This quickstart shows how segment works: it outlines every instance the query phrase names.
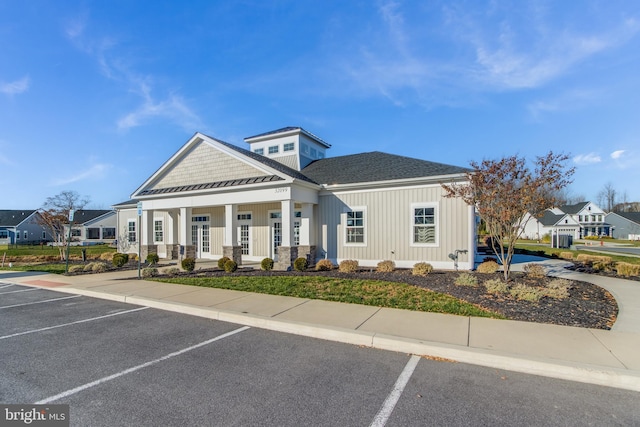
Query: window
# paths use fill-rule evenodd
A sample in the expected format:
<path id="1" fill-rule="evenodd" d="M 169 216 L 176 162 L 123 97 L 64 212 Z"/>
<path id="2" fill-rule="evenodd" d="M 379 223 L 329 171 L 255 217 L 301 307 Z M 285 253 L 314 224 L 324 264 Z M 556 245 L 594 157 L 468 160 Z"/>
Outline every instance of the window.
<path id="1" fill-rule="evenodd" d="M 116 234 L 115 231 L 116 229 L 113 227 L 107 227 L 103 228 L 103 239 L 115 239 Z"/>
<path id="2" fill-rule="evenodd" d="M 602 222 L 603 220 L 602 215 L 598 215 L 598 222 Z"/>
<path id="3" fill-rule="evenodd" d="M 127 231 L 128 237 L 128 242 L 131 243 L 135 243 L 136 241 L 136 221 L 134 220 L 129 220 L 128 223 L 128 227 Z"/>
<path id="4" fill-rule="evenodd" d="M 157 243 L 162 243 L 163 241 L 163 221 L 161 220 L 154 220 L 154 242 Z"/>
<path id="5" fill-rule="evenodd" d="M 269 147 L 268 148 L 268 153 L 271 154 L 275 154 L 279 152 L 279 146 L 271 146 Z"/>
<path id="6" fill-rule="evenodd" d="M 87 228 L 87 239 L 100 239 L 100 228 Z"/>
<path id="7" fill-rule="evenodd" d="M 16 230 L 16 240 L 20 240 L 20 235 L 21 235 L 19 230 Z"/>
<path id="8" fill-rule="evenodd" d="M 416 245 L 433 245 L 437 244 L 437 207 L 434 205 L 426 205 L 412 205 L 412 243 Z"/>
<path id="9" fill-rule="evenodd" d="M 207 222 L 209 221 L 209 217 L 207 216 L 193 216 L 192 218 L 192 222 Z"/>
<path id="10" fill-rule="evenodd" d="M 282 216 L 281 212 L 270 212 L 270 218 L 273 219 L 277 219 L 282 218 Z"/>
<path id="11" fill-rule="evenodd" d="M 82 230 L 77 228 L 72 228 L 71 232 L 71 236 L 74 237 L 81 237 L 82 235 Z"/>
<path id="12" fill-rule="evenodd" d="M 252 218 L 252 214 L 250 213 L 245 213 L 241 214 L 238 214 L 237 217 L 238 220 L 251 220 Z"/>
<path id="13" fill-rule="evenodd" d="M 301 150 L 303 154 L 308 154 L 309 152 L 309 147 L 305 144 L 301 144 Z"/>
<path id="14" fill-rule="evenodd" d="M 579 215 L 579 222 L 582 222 L 583 220 L 583 216 L 581 215 Z"/>
<path id="15" fill-rule="evenodd" d="M 346 213 L 346 225 L 345 229 L 346 233 L 345 244 L 365 244 L 365 212 L 364 208 L 355 208 L 351 211 Z"/>
<path id="16" fill-rule="evenodd" d="M 46 232 L 44 231 L 42 231 L 42 240 L 46 240 Z M 114 233 L 115 235 L 115 230 Z"/>
<path id="17" fill-rule="evenodd" d="M 311 150 L 310 154 L 311 158 L 316 158 L 317 156 L 317 152 L 315 148 L 311 148 Z"/>
<path id="18" fill-rule="evenodd" d="M 28 240 L 28 231 L 25 230 L 23 234 L 24 240 Z"/>
<path id="19" fill-rule="evenodd" d="M 8 237 L 8 231 L 6 230 L 0 230 L 0 239 L 7 239 Z"/>
<path id="20" fill-rule="evenodd" d="M 285 143 L 283 147 L 283 151 L 287 152 L 288 151 L 294 151 L 295 147 L 295 144 L 293 143 Z"/>
<path id="21" fill-rule="evenodd" d="M 262 155 L 264 155 L 264 149 L 262 148 L 258 148 L 253 151 L 257 154 Z"/>

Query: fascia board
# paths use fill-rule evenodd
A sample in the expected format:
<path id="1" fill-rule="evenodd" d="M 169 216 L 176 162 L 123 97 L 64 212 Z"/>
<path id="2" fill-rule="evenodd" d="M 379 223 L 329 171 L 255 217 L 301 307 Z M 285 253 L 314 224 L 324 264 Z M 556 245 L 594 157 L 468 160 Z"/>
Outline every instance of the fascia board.
<path id="1" fill-rule="evenodd" d="M 466 174 L 456 174 L 452 175 L 444 175 L 429 177 L 422 177 L 406 179 L 366 182 L 353 183 L 347 184 L 338 184 L 332 185 L 322 184 L 323 189 L 331 192 L 349 190 L 380 188 L 391 187 L 398 187 L 425 184 L 446 184 L 453 183 L 462 184 L 460 183 L 468 182 Z"/>

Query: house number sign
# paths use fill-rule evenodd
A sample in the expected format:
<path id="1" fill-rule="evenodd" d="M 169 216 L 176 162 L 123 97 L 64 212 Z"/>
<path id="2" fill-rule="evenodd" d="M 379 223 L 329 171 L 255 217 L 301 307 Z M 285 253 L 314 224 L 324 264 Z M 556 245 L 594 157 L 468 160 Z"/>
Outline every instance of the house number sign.
<path id="1" fill-rule="evenodd" d="M 275 191 L 275 193 L 284 193 L 288 192 L 288 188 L 276 188 Z"/>

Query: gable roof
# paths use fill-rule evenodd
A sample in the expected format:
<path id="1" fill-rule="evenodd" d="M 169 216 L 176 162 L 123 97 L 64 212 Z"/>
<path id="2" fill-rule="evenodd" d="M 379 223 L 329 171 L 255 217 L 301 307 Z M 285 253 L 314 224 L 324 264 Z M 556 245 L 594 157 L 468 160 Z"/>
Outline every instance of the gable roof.
<path id="1" fill-rule="evenodd" d="M 245 138 L 245 142 L 250 142 L 250 140 L 278 134 L 293 132 L 299 132 L 303 134 L 330 149 L 331 145 L 326 142 L 316 135 L 300 127 L 290 127 L 285 127 L 275 130 L 263 133 Z"/>
<path id="2" fill-rule="evenodd" d="M 27 219 L 37 211 L 35 210 L 0 210 L 0 226 L 10 227 L 14 227 L 18 225 Z"/>
<path id="3" fill-rule="evenodd" d="M 640 224 L 640 212 L 617 212 L 616 214 L 626 219 L 636 223 Z"/>
<path id="4" fill-rule="evenodd" d="M 113 212 L 112 210 L 86 210 L 79 210 L 75 211 L 73 223 L 77 224 L 83 224 L 93 220 L 103 215 Z"/>
<path id="5" fill-rule="evenodd" d="M 555 214 L 548 210 L 544 212 L 543 216 L 538 219 L 538 220 L 542 225 L 547 226 L 552 226 L 559 222 L 565 215 L 566 214 Z"/>
<path id="6" fill-rule="evenodd" d="M 568 214 L 576 214 L 580 212 L 584 207 L 590 203 L 590 202 L 586 201 L 588 202 L 582 202 L 575 204 L 571 205 L 567 205 L 559 207 L 559 209 Z"/>
<path id="7" fill-rule="evenodd" d="M 321 159 L 313 162 L 300 171 L 318 184 L 347 184 L 405 179 L 461 174 L 472 171 L 467 168 L 428 161 L 380 152 L 372 152 Z"/>

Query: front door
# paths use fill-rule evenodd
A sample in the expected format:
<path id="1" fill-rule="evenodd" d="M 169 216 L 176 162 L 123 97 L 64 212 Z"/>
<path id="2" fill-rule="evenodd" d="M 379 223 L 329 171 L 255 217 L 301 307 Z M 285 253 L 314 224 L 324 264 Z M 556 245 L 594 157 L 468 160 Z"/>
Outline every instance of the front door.
<path id="1" fill-rule="evenodd" d="M 203 254 L 210 254 L 210 243 L 209 224 L 200 223 L 198 224 L 192 224 L 192 243 L 195 247 L 195 254 L 196 258 L 203 258 Z"/>
<path id="2" fill-rule="evenodd" d="M 271 235 L 270 256 L 274 261 L 278 261 L 278 247 L 281 246 L 282 240 L 282 229 L 281 212 L 270 212 L 270 227 Z"/>

